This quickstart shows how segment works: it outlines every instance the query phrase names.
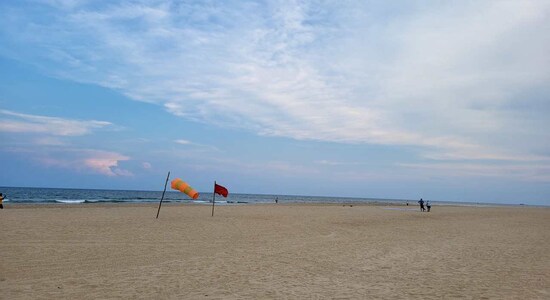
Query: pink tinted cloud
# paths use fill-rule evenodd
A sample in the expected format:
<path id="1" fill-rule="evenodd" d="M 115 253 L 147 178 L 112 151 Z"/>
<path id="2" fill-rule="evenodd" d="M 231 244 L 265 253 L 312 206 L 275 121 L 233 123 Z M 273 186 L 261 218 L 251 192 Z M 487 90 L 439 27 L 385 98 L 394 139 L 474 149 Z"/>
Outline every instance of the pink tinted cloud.
<path id="1" fill-rule="evenodd" d="M 31 156 L 41 164 L 50 167 L 54 167 L 81 171 L 82 170 L 113 177 L 118 176 L 133 176 L 132 172 L 119 167 L 119 162 L 129 160 L 129 157 L 118 153 L 98 150 L 82 149 L 64 149 L 49 152 L 33 153 Z"/>
<path id="2" fill-rule="evenodd" d="M 98 173 L 108 176 L 134 176 L 130 171 L 122 169 L 118 167 L 118 162 L 121 161 L 128 160 L 129 158 L 125 156 L 115 153 L 104 153 L 99 157 L 93 157 L 84 159 L 83 165 L 92 170 Z"/>

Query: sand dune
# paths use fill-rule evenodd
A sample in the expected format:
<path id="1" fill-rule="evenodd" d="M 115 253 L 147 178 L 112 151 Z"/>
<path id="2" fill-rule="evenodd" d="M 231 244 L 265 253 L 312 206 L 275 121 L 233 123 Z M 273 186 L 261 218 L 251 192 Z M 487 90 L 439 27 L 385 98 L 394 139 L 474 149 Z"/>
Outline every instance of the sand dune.
<path id="1" fill-rule="evenodd" d="M 215 217 L 210 217 L 210 206 L 169 204 L 163 207 L 159 220 L 155 219 L 157 206 L 151 205 L 69 205 L 11 206 L 0 212 L 0 299 L 35 299 L 68 298 L 72 299 L 155 298 L 179 299 L 352 298 L 432 299 L 449 298 L 493 298 L 550 299 L 550 208 L 498 207 L 488 208 L 435 206 L 432 213 L 403 210 L 387 210 L 383 206 L 301 205 L 258 205 L 217 207 Z"/>

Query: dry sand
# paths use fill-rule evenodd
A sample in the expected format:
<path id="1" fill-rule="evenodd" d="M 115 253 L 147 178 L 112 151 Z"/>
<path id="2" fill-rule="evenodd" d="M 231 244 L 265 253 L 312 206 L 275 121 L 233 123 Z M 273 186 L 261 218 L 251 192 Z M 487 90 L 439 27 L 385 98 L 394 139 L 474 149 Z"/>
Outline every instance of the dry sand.
<path id="1" fill-rule="evenodd" d="M 485 298 L 550 299 L 550 208 L 496 207 L 491 208 L 434 206 L 432 213 L 388 209 L 382 206 L 302 205 L 270 205 L 218 206 L 214 217 L 210 216 L 210 206 L 172 204 L 163 206 L 159 220 L 155 219 L 157 206 L 153 205 L 73 205 L 9 206 L 0 212 L 0 299 L 105 299 L 120 298 L 171 299 L 246 299 L 389 298 L 396 299 Z"/>

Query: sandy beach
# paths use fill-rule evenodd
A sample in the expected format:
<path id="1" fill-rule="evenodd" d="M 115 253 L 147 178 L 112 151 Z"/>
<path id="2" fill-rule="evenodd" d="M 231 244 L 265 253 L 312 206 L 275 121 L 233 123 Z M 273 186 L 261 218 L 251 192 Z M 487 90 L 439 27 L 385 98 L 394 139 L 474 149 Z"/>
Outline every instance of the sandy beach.
<path id="1" fill-rule="evenodd" d="M 157 205 L 11 205 L 0 212 L 0 299 L 126 299 L 130 298 L 161 299 L 364 299 L 368 298 L 417 299 L 464 298 L 485 299 L 550 299 L 550 208 L 520 207 L 466 207 L 434 206 L 432 213 L 419 213 L 415 207 L 360 205 L 274 205 L 218 206 L 213 218 L 207 205 L 163 204 L 159 219 L 155 219 Z"/>

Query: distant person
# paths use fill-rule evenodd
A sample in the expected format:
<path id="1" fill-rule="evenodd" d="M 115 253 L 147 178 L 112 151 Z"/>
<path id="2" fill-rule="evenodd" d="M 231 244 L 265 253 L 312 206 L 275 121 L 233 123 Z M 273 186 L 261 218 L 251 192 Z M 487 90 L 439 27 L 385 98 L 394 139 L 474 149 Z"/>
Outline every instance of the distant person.
<path id="1" fill-rule="evenodd" d="M 417 202 L 419 203 L 421 212 L 424 212 L 425 210 L 424 206 L 424 202 L 422 198 Z"/>
<path id="2" fill-rule="evenodd" d="M 427 212 L 430 212 L 431 206 L 431 202 L 428 200 L 426 200 L 426 204 Z"/>
<path id="3" fill-rule="evenodd" d="M 275 202 L 277 205 L 278 201 L 278 197 L 276 197 Z"/>
<path id="4" fill-rule="evenodd" d="M 0 193 L 0 209 L 3 209 L 3 204 L 2 203 L 4 199 L 4 197 L 2 193 Z"/>

